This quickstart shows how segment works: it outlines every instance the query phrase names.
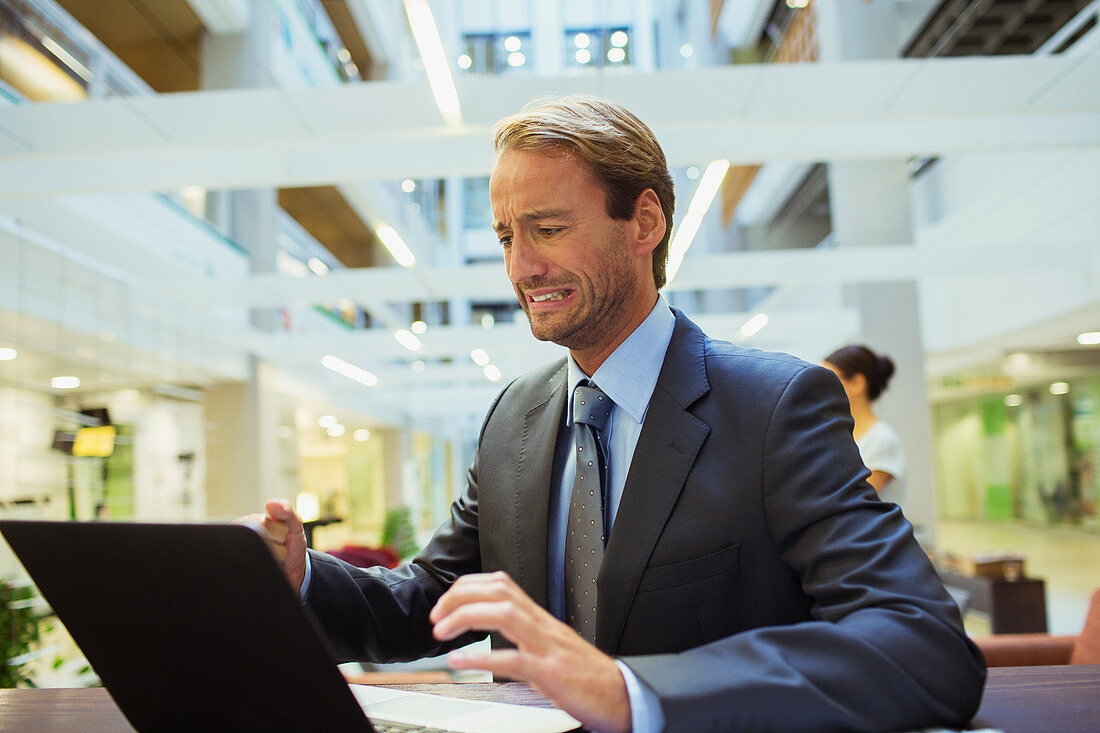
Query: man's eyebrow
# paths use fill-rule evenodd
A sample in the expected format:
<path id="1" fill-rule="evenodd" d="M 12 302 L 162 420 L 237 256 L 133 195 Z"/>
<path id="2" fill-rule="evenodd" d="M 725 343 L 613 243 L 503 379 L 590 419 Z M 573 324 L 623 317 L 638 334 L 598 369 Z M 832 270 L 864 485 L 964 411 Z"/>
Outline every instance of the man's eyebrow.
<path id="1" fill-rule="evenodd" d="M 547 219 L 559 218 L 568 216 L 568 211 L 561 209 L 534 209 L 520 215 L 517 219 L 520 224 Z M 494 220 L 492 227 L 494 231 L 499 232 L 511 228 L 498 220 Z"/>

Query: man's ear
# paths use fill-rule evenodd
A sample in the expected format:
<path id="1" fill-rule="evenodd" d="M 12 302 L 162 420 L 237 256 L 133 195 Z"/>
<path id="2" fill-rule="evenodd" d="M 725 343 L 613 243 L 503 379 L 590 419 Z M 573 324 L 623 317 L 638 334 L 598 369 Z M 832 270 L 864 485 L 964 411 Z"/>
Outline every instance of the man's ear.
<path id="1" fill-rule="evenodd" d="M 636 248 L 634 254 L 639 255 L 648 254 L 660 243 L 668 227 L 660 202 L 655 192 L 651 189 L 646 189 L 636 198 L 633 221 L 635 225 L 634 236 L 632 246 Z"/>

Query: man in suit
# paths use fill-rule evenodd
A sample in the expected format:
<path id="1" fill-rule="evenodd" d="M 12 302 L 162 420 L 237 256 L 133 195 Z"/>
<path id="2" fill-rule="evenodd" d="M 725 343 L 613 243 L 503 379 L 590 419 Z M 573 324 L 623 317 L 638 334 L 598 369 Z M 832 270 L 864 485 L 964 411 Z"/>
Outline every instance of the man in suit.
<path id="1" fill-rule="evenodd" d="M 672 184 L 663 153 L 649 129 L 625 108 L 595 98 L 570 97 L 535 103 L 497 125 L 490 198 L 507 271 L 536 337 L 568 347 L 569 358 L 524 375 L 507 386 L 488 410 L 465 492 L 452 506 L 451 516 L 416 560 L 395 570 L 358 569 L 306 548 L 300 522 L 286 500 L 269 501 L 262 520 L 290 579 L 345 659 L 404 660 L 448 651 L 491 632 L 492 651 L 452 653 L 450 664 L 530 682 L 590 728 L 604 731 L 709 730 L 888 730 L 964 724 L 978 707 L 985 664 L 962 630 L 958 613 L 896 505 L 879 502 L 858 456 L 844 393 L 833 373 L 785 355 L 756 351 L 713 340 L 661 298 L 673 210 Z"/>

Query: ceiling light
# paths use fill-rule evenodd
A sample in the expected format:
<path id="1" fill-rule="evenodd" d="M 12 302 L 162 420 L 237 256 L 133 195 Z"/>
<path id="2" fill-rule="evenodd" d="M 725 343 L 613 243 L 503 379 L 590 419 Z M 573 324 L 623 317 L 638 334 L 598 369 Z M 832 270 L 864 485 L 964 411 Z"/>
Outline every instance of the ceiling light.
<path id="1" fill-rule="evenodd" d="M 412 267 L 415 263 L 415 257 L 396 230 L 387 225 L 382 225 L 377 228 L 376 232 L 379 238 L 397 263 L 404 267 Z"/>
<path id="2" fill-rule="evenodd" d="M 327 434 L 332 437 L 340 437 L 344 435 L 346 431 L 346 427 L 343 425 L 338 423 L 327 428 Z"/>
<path id="3" fill-rule="evenodd" d="M 51 387 L 55 389 L 75 389 L 80 387 L 81 381 L 77 376 L 55 376 L 50 381 Z"/>
<path id="4" fill-rule="evenodd" d="M 282 425 L 277 428 L 276 433 L 278 437 L 282 439 L 286 439 L 290 437 L 292 433 L 291 428 L 286 425 Z"/>
<path id="5" fill-rule="evenodd" d="M 356 429 L 353 434 L 354 439 L 359 442 L 364 442 L 370 439 L 371 434 L 368 429 Z"/>
<path id="6" fill-rule="evenodd" d="M 786 4 L 788 8 L 795 9 L 800 9 L 805 8 L 809 5 L 809 0 L 786 0 Z"/>
<path id="7" fill-rule="evenodd" d="M 508 55 L 508 62 L 511 67 L 518 67 L 523 66 L 526 60 L 524 53 L 519 52 L 514 52 Z"/>
<path id="8" fill-rule="evenodd" d="M 337 53 L 337 57 L 340 62 L 344 64 L 348 63 L 352 59 L 350 52 L 345 48 L 340 48 Z"/>
<path id="9" fill-rule="evenodd" d="M 608 60 L 613 63 L 620 63 L 625 60 L 626 54 L 624 50 L 616 47 L 608 50 L 607 55 Z"/>
<path id="10" fill-rule="evenodd" d="M 417 351 L 423 347 L 420 341 L 411 331 L 404 329 L 399 329 L 394 332 L 394 337 L 402 346 L 411 351 Z"/>
<path id="11" fill-rule="evenodd" d="M 671 282 L 681 265 L 682 261 L 719 189 L 729 166 L 729 160 L 717 160 L 710 163 L 703 174 L 689 205 L 687 213 L 681 221 L 670 243 L 668 263 L 666 270 L 666 281 Z"/>
<path id="12" fill-rule="evenodd" d="M 521 39 L 513 35 L 507 37 L 504 41 L 504 46 L 507 51 L 512 52 L 518 52 L 521 48 L 522 44 Z"/>
<path id="13" fill-rule="evenodd" d="M 411 366 L 412 370 L 416 373 L 422 373 L 425 371 L 426 365 L 424 361 L 419 359 L 412 362 Z"/>
<path id="14" fill-rule="evenodd" d="M 8 361 L 13 360 L 18 357 L 18 353 L 15 349 L 6 347 L 4 348 L 0 348 L 0 361 Z"/>
<path id="15" fill-rule="evenodd" d="M 1100 332 L 1085 332 L 1077 335 L 1077 343 L 1081 345 L 1095 345 L 1100 344 Z"/>
<path id="16" fill-rule="evenodd" d="M 359 70 L 356 64 L 352 63 L 344 65 L 344 71 L 348 77 L 357 77 L 359 73 Z"/>
<path id="17" fill-rule="evenodd" d="M 700 169 L 696 166 L 691 166 L 686 169 L 686 175 L 688 179 L 693 180 L 697 180 L 700 174 Z"/>
<path id="18" fill-rule="evenodd" d="M 327 368 L 366 386 L 372 387 L 378 385 L 378 380 L 377 376 L 369 372 L 347 362 L 333 355 L 325 355 L 321 360 L 323 365 Z"/>
<path id="19" fill-rule="evenodd" d="M 422 320 L 418 320 L 413 322 L 410 326 L 410 330 L 415 334 L 420 335 L 424 334 L 428 329 L 428 325 Z"/>
<path id="20" fill-rule="evenodd" d="M 763 313 L 757 313 L 750 318 L 740 329 L 741 335 L 747 338 L 755 335 L 761 331 L 769 322 L 769 318 L 767 314 Z"/>
<path id="21" fill-rule="evenodd" d="M 490 358 L 487 352 L 483 349 L 479 348 L 475 348 L 470 353 L 470 357 L 475 364 L 483 367 L 490 363 Z"/>
<path id="22" fill-rule="evenodd" d="M 578 33 L 574 38 L 574 44 L 579 49 L 587 49 L 592 41 L 586 33 Z"/>
<path id="23" fill-rule="evenodd" d="M 457 58 L 457 63 L 460 68 L 464 70 L 470 69 L 472 65 L 472 58 L 467 54 L 462 54 Z"/>
<path id="24" fill-rule="evenodd" d="M 694 52 L 693 47 L 689 44 L 683 44 L 680 48 L 680 55 L 684 58 L 690 58 Z"/>
<path id="25" fill-rule="evenodd" d="M 497 382 L 502 378 L 502 374 L 499 368 L 492 364 L 487 364 L 483 370 L 486 378 L 493 382 Z"/>
<path id="26" fill-rule="evenodd" d="M 486 313 L 481 316 L 480 322 L 481 326 L 486 329 L 492 329 L 495 325 L 495 318 L 492 313 Z"/>
<path id="27" fill-rule="evenodd" d="M 401 184 L 401 188 L 403 192 L 408 193 L 412 193 L 416 188 L 416 184 L 415 180 L 411 179 L 404 179 Z"/>
<path id="28" fill-rule="evenodd" d="M 1049 387 L 1050 394 L 1055 395 L 1065 395 L 1070 391 L 1070 387 L 1068 383 L 1064 382 L 1054 382 Z"/>
<path id="29" fill-rule="evenodd" d="M 458 125 L 462 123 L 460 103 L 436 24 L 427 0 L 404 0 L 405 9 L 428 77 L 430 86 L 438 108 L 445 122 L 449 125 Z"/>
<path id="30" fill-rule="evenodd" d="M 1010 394 L 1005 396 L 1004 400 L 1004 404 L 1008 407 L 1017 407 L 1023 404 L 1023 399 L 1021 395 L 1017 394 Z"/>
<path id="31" fill-rule="evenodd" d="M 324 415 L 318 418 L 318 423 L 319 427 L 326 429 L 338 423 L 338 418 L 333 415 Z"/>
<path id="32" fill-rule="evenodd" d="M 591 61 L 591 56 L 590 52 L 585 49 L 580 49 L 575 52 L 575 59 L 577 63 L 582 65 L 587 64 Z"/>
<path id="33" fill-rule="evenodd" d="M 612 46 L 620 48 L 625 47 L 628 42 L 628 34 L 625 32 L 620 30 L 612 33 L 610 39 Z"/>
<path id="34" fill-rule="evenodd" d="M 307 263 L 309 269 L 319 276 L 324 276 L 330 271 L 328 265 L 318 258 L 312 256 Z"/>

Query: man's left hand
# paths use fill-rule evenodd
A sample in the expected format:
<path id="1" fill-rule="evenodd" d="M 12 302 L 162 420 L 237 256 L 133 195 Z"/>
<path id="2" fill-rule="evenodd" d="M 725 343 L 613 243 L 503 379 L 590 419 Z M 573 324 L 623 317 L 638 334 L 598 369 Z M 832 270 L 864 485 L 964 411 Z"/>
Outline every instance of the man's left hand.
<path id="1" fill-rule="evenodd" d="M 624 680 L 614 660 L 585 641 L 570 627 L 560 622 L 526 595 L 506 573 L 464 575 L 440 598 L 430 615 L 436 639 L 449 640 L 473 630 L 498 632 L 516 645 L 516 649 L 481 652 L 453 652 L 449 658 L 452 668 L 485 670 L 509 678 L 526 681 L 590 729 L 614 733 L 629 731 L 631 727 L 630 705 Z"/>

